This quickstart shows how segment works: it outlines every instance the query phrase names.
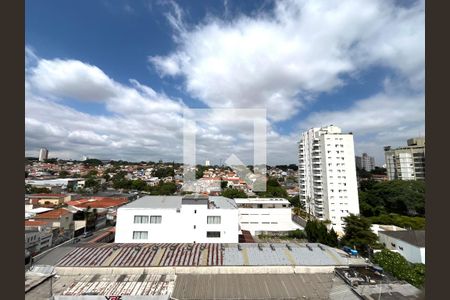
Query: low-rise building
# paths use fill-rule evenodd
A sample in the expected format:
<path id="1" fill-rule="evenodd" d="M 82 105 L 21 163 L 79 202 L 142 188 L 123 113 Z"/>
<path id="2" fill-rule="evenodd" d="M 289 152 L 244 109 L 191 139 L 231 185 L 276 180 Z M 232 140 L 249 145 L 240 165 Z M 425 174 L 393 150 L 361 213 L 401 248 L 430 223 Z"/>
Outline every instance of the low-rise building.
<path id="1" fill-rule="evenodd" d="M 234 198 L 235 201 L 238 207 L 239 218 L 239 222 L 241 230 L 248 230 L 253 235 L 266 232 L 277 232 L 277 233 L 295 230 L 303 228 L 292 221 L 292 210 L 289 200 L 282 198 Z"/>
<path id="2" fill-rule="evenodd" d="M 407 260 L 412 263 L 421 263 L 425 264 L 425 230 L 405 230 L 401 231 L 382 231 L 378 232 L 379 240 L 387 249 L 394 251 L 400 254 Z"/>
<path id="3" fill-rule="evenodd" d="M 52 243 L 52 235 L 53 237 L 51 223 L 44 221 L 35 221 L 25 220 L 25 249 L 29 251 L 30 253 L 34 254 L 51 247 Z"/>
<path id="4" fill-rule="evenodd" d="M 55 209 L 50 211 L 35 215 L 33 218 L 28 220 L 32 221 L 36 220 L 41 221 L 45 221 L 50 223 L 52 228 L 56 229 L 58 230 L 54 231 L 53 239 L 57 241 L 61 241 L 66 240 L 73 237 L 74 230 L 73 213 L 68 210 L 63 208 L 58 208 L 60 209 Z"/>
<path id="5" fill-rule="evenodd" d="M 235 201 L 228 198 L 216 196 L 206 196 L 189 195 L 185 196 L 145 196 L 119 208 L 117 212 L 116 234 L 115 243 L 237 243 L 239 234 L 238 211 Z"/>

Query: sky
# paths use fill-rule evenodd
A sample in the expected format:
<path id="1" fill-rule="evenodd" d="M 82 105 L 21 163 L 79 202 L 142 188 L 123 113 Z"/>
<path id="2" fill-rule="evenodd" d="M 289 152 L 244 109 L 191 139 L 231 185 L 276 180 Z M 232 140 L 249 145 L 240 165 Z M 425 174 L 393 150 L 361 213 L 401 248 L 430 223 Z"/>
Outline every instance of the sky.
<path id="1" fill-rule="evenodd" d="M 235 109 L 266 109 L 267 164 L 297 164 L 299 138 L 302 132 L 310 128 L 333 124 L 354 135 L 356 156 L 364 152 L 375 157 L 376 165 L 384 165 L 383 146 L 405 146 L 407 138 L 425 135 L 425 48 L 424 1 L 349 0 L 331 1 L 314 0 L 270 1 L 173 1 L 147 0 L 121 1 L 92 0 L 70 1 L 28 1 L 25 8 L 25 155 L 36 157 L 41 146 L 49 149 L 49 156 L 64 159 L 80 159 L 84 156 L 95 158 L 136 161 L 183 161 L 183 130 L 189 109 L 203 109 L 195 114 L 196 158 L 199 163 L 209 160 L 214 164 L 221 164 L 233 153 L 246 164 L 253 164 L 254 120 L 242 117 Z"/>

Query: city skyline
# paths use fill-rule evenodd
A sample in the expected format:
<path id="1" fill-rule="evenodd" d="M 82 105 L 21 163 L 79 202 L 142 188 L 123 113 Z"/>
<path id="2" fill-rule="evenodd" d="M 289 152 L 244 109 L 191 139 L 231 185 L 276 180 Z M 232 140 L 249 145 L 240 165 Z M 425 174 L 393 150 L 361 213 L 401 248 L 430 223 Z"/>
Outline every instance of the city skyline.
<path id="1" fill-rule="evenodd" d="M 83 4 L 63 5 L 26 2 L 26 65 L 25 92 L 26 156 L 34 156 L 44 144 L 54 158 L 80 158 L 84 155 L 101 159 L 140 161 L 182 161 L 182 111 L 186 108 L 267 108 L 267 165 L 297 163 L 297 146 L 301 132 L 313 127 L 320 127 L 333 124 L 354 135 L 356 153 L 370 153 L 380 165 L 384 158 L 383 145 L 400 146 L 408 139 L 424 134 L 424 1 L 409 1 L 402 3 L 343 1 L 333 4 L 319 1 L 253 2 L 210 1 L 203 3 L 129 1 L 115 3 L 89 2 L 89 9 Z M 214 164 L 235 152 L 246 164 L 251 164 L 252 144 L 246 120 L 234 120 L 231 114 L 222 118 L 214 125 L 202 127 L 197 138 L 199 151 L 197 164 L 209 160 Z"/>

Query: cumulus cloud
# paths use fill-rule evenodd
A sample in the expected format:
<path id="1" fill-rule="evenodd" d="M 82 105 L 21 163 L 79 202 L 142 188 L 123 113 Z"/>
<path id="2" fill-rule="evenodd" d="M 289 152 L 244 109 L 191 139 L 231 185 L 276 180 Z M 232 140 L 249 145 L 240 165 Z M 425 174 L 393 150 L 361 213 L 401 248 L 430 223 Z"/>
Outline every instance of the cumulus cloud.
<path id="1" fill-rule="evenodd" d="M 275 121 L 285 120 L 294 116 L 308 100 L 321 93 L 331 91 L 345 85 L 344 75 L 352 75 L 375 64 L 391 68 L 401 76 L 407 78 L 415 86 L 423 84 L 424 50 L 424 6 L 422 0 L 410 7 L 397 7 L 393 2 L 348 0 L 332 2 L 331 1 L 282 1 L 276 2 L 274 15 L 262 14 L 253 18 L 242 16 L 229 22 L 211 18 L 178 36 L 178 50 L 165 56 L 150 56 L 149 60 L 163 77 L 182 75 L 185 79 L 185 86 L 187 91 L 211 107 L 264 107 L 270 109 L 270 118 Z M 179 7 L 174 12 L 179 16 Z M 168 20 L 173 24 L 173 17 Z"/>

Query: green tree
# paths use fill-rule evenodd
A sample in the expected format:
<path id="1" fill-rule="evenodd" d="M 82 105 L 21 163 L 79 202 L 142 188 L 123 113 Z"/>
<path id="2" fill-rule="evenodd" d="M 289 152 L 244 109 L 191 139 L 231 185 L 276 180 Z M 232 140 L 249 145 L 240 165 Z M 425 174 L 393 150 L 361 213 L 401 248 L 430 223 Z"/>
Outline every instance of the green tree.
<path id="1" fill-rule="evenodd" d="M 66 178 L 68 177 L 70 173 L 64 170 L 63 170 L 59 172 L 59 178 Z"/>
<path id="2" fill-rule="evenodd" d="M 348 246 L 352 248 L 355 247 L 360 253 L 367 254 L 369 249 L 367 248 L 377 244 L 377 237 L 371 230 L 371 225 L 370 221 L 365 218 L 351 214 L 344 218 L 345 225 L 344 226 L 344 230 L 345 234 L 341 241 L 343 244 Z"/>
<path id="3" fill-rule="evenodd" d="M 332 247 L 338 247 L 338 243 L 339 243 L 338 239 L 338 235 L 337 234 L 334 230 L 332 227 L 328 234 L 328 241 L 327 245 L 331 246 Z"/>
<path id="4" fill-rule="evenodd" d="M 222 179 L 221 184 L 221 188 L 222 190 L 226 188 L 227 188 L 228 184 L 228 182 L 227 181 L 223 181 Z"/>
<path id="5" fill-rule="evenodd" d="M 232 198 L 248 198 L 248 197 L 244 191 L 237 189 L 231 188 L 227 188 L 221 192 L 221 194 L 223 197 Z"/>
<path id="6" fill-rule="evenodd" d="M 374 262 L 381 266 L 385 271 L 391 274 L 395 277 L 400 280 L 404 280 L 418 288 L 423 288 L 425 283 L 425 264 L 412 264 L 407 261 L 401 254 L 387 250 L 388 249 L 384 249 L 379 252 L 374 254 Z"/>
<path id="7" fill-rule="evenodd" d="M 425 185 L 424 181 L 410 181 L 396 180 L 380 182 L 369 181 L 361 181 L 359 194 L 361 213 L 365 216 L 375 216 L 377 215 L 393 213 L 405 215 L 417 215 L 424 216 L 425 212 Z"/>

